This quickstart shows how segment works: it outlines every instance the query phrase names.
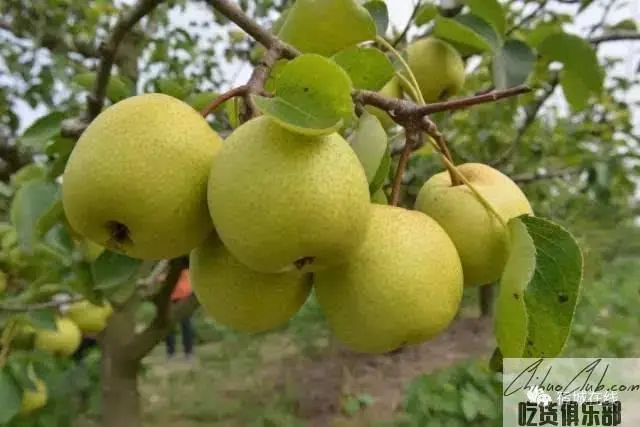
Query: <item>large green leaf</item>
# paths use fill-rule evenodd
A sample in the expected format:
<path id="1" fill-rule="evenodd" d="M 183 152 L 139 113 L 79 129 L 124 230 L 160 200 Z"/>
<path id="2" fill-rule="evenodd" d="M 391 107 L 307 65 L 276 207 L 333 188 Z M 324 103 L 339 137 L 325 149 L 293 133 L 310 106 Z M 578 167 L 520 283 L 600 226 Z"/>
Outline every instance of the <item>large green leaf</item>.
<path id="1" fill-rule="evenodd" d="M 545 38 L 537 47 L 539 53 L 548 61 L 558 61 L 564 65 L 564 69 L 570 72 L 572 77 L 580 79 L 583 86 L 591 92 L 596 94 L 601 92 L 603 86 L 604 76 L 604 72 L 598 61 L 596 52 L 590 43 L 578 36 L 565 33 L 553 33 Z"/>
<path id="2" fill-rule="evenodd" d="M 354 88 L 376 91 L 382 88 L 393 76 L 395 72 L 392 62 L 384 53 L 375 48 L 351 47 L 334 55 L 333 60 L 345 70 L 351 79 L 353 84 Z"/>
<path id="3" fill-rule="evenodd" d="M 376 23 L 367 9 L 358 4 L 357 0 L 299 0 L 294 3 L 277 36 L 285 42 L 291 44 L 303 53 L 314 53 L 327 56 L 331 56 L 344 49 L 362 42 L 374 40 L 377 32 Z"/>
<path id="4" fill-rule="evenodd" d="M 581 289 L 583 262 L 581 250 L 572 235 L 561 227 L 548 220 L 526 215 L 510 220 L 509 225 L 511 237 L 510 255 L 501 280 L 496 315 L 496 336 L 500 350 L 505 357 L 556 357 L 561 353 L 569 335 L 573 318 Z"/>
<path id="5" fill-rule="evenodd" d="M 360 160 L 365 171 L 369 184 L 373 182 L 387 148 L 387 135 L 385 130 L 377 117 L 365 111 L 360 118 L 358 125 L 350 139 L 351 146 Z"/>
<path id="6" fill-rule="evenodd" d="M 6 365 L 0 368 L 0 424 L 8 423 L 11 420 L 17 415 L 20 409 L 22 397 L 22 392 L 17 382 Z"/>
<path id="7" fill-rule="evenodd" d="M 160 79 L 155 82 L 155 86 L 158 92 L 168 95 L 181 100 L 185 100 L 193 90 L 193 84 L 182 82 L 184 81 L 178 81 L 175 79 Z"/>
<path id="8" fill-rule="evenodd" d="M 492 25 L 498 34 L 504 34 L 505 30 L 506 22 L 505 12 L 502 6 L 498 0 L 463 0 L 465 4 L 469 6 L 472 13 L 478 16 L 491 25 Z"/>
<path id="9" fill-rule="evenodd" d="M 129 285 L 138 272 L 143 261 L 131 258 L 125 255 L 106 250 L 91 264 L 91 274 L 96 289 L 103 290 L 109 290 L 124 285 Z"/>
<path id="10" fill-rule="evenodd" d="M 270 98 L 259 96 L 253 97 L 257 105 L 263 113 L 272 117 L 283 126 L 293 131 L 308 135 L 323 135 L 333 133 L 353 117 L 352 83 L 348 75 L 341 67 L 331 60 L 320 55 L 314 54 L 304 54 L 285 64 L 282 71 L 276 78 L 274 84 L 276 97 Z"/>
<path id="11" fill-rule="evenodd" d="M 508 39 L 493 60 L 493 79 L 496 89 L 503 89 L 519 85 L 525 83 L 533 70 L 536 58 L 534 51 L 525 43 L 516 39 Z"/>
<path id="12" fill-rule="evenodd" d="M 18 140 L 21 145 L 39 153 L 44 151 L 47 144 L 50 140 L 60 133 L 61 124 L 65 117 L 64 113 L 58 112 L 54 112 L 36 120 L 23 134 Z"/>
<path id="13" fill-rule="evenodd" d="M 433 31 L 434 35 L 445 40 L 468 46 L 480 52 L 488 51 L 492 50 L 492 45 L 485 37 L 477 32 L 476 29 L 470 27 L 466 24 L 456 19 L 448 18 L 438 15 L 435 19 L 435 25 Z M 487 27 L 491 28 L 488 24 Z"/>
<path id="14" fill-rule="evenodd" d="M 115 103 L 134 95 L 133 85 L 122 76 L 112 75 L 109 80 L 106 90 L 106 95 L 109 100 Z M 77 75 L 73 77 L 72 81 L 88 91 L 92 91 L 94 87 L 96 76 L 96 72 L 85 72 Z"/>
<path id="15" fill-rule="evenodd" d="M 37 231 L 36 226 L 40 217 L 48 211 L 56 202 L 58 198 L 59 187 L 54 183 L 42 181 L 29 181 L 22 186 L 17 192 L 13 200 L 10 213 L 12 222 L 16 228 L 18 235 L 18 241 L 22 250 L 27 253 L 31 252 Z"/>

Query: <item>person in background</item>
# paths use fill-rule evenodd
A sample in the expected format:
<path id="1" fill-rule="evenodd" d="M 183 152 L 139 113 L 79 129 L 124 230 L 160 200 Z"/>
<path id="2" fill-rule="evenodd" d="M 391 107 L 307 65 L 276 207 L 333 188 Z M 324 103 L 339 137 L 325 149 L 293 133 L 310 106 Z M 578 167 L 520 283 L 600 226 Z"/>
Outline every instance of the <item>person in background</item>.
<path id="1" fill-rule="evenodd" d="M 171 300 L 173 304 L 179 303 L 191 295 L 192 289 L 189 278 L 189 269 L 185 267 L 182 271 L 171 296 Z M 194 332 L 190 315 L 181 320 L 180 324 L 182 343 L 185 356 L 188 360 L 193 356 L 194 344 Z M 172 331 L 166 338 L 166 346 L 168 358 L 172 358 L 175 354 L 176 350 L 176 338 L 175 331 Z"/>

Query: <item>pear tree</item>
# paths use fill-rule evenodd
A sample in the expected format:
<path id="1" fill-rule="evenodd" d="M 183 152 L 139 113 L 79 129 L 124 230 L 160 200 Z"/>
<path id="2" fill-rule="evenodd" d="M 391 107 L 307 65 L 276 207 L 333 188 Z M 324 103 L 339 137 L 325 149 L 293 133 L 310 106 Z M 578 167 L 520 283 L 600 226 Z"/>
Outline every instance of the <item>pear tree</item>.
<path id="1" fill-rule="evenodd" d="M 186 65 L 166 53 L 175 40 L 174 49 L 199 45 L 179 31 L 154 37 L 154 22 L 168 21 L 168 6 L 162 0 L 140 0 L 120 12 L 110 1 L 104 9 L 113 19 L 94 18 L 97 48 L 76 34 L 59 39 L 37 35 L 50 51 L 75 49 L 95 59 L 95 68 L 72 76 L 83 102 L 66 99 L 64 106 L 36 121 L 16 139 L 35 153 L 25 164 L 12 145 L 0 153 L 16 166 L 0 189 L 6 203 L 0 227 L 2 249 L 0 285 L 0 424 L 13 427 L 49 411 L 46 377 L 50 360 L 67 360 L 78 348 L 82 333 L 98 335 L 102 356 L 103 427 L 142 426 L 138 376 L 139 364 L 177 322 L 200 306 L 212 320 L 245 333 L 264 333 L 288 323 L 314 292 L 335 338 L 352 352 L 384 354 L 429 341 L 453 326 L 466 289 L 496 289 L 494 370 L 503 357 L 555 357 L 563 352 L 580 295 L 584 265 L 583 252 L 575 237 L 517 184 L 555 177 L 543 158 L 535 160 L 536 169 L 517 175 L 503 165 L 527 147 L 519 146 L 529 130 L 544 132 L 536 117 L 558 85 L 575 115 L 586 114 L 591 100 L 607 99 L 606 112 L 624 113 L 604 84 L 605 68 L 597 58 L 596 46 L 611 41 L 640 39 L 636 29 L 627 25 L 582 37 L 565 30 L 559 11 L 550 24 L 542 19 L 543 4 L 530 15 L 497 1 L 460 3 L 453 11 L 419 1 L 405 29 L 391 27 L 389 13 L 395 2 L 346 0 L 296 1 L 287 9 L 258 1 L 239 5 L 229 0 L 204 0 L 238 57 L 253 64 L 248 81 L 210 90 L 216 76 L 203 72 L 185 82 Z M 188 259 L 195 294 L 175 306 L 169 298 Z M 168 63 L 167 76 L 139 85 L 138 61 Z M 154 303 L 157 315 L 141 331 L 135 328 L 134 314 L 145 300 Z M 503 141 L 492 127 L 500 115 L 521 126 L 511 141 Z M 8 9 L 16 36 L 34 37 L 13 3 Z M 46 91 L 36 88 L 28 96 L 53 102 Z M 193 62 L 216 55 L 193 48 Z M 468 139 L 470 156 L 461 154 L 459 141 Z M 63 81 L 74 71 L 58 64 Z M 277 20 L 264 23 L 272 8 L 277 8 Z M 136 37 L 151 41 L 147 49 Z"/>

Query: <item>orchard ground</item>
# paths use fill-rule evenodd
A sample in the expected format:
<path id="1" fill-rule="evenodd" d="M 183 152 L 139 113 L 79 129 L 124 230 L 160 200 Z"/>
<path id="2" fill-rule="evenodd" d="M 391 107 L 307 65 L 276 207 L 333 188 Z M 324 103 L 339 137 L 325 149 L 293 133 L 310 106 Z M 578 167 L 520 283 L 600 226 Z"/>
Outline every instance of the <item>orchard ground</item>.
<path id="1" fill-rule="evenodd" d="M 312 298 L 285 329 L 255 337 L 235 333 L 219 326 L 199 312 L 194 317 L 199 341 L 196 360 L 188 363 L 179 356 L 168 362 L 162 343 L 145 359 L 141 382 L 145 425 L 162 427 L 245 426 L 404 426 L 401 420 L 413 420 L 422 415 L 414 409 L 404 410 L 409 393 L 419 393 L 437 406 L 438 388 L 445 388 L 450 376 L 465 373 L 475 382 L 490 384 L 490 374 L 485 369 L 494 344 L 490 319 L 480 319 L 476 289 L 467 289 L 463 309 L 454 326 L 434 341 L 387 356 L 356 355 L 332 341 L 316 304 Z M 640 357 L 640 343 L 636 333 L 640 328 L 640 319 L 634 315 L 640 277 L 640 261 L 631 257 L 620 256 L 609 262 L 585 281 L 584 293 L 577 311 L 573 332 L 564 356 Z M 499 406 L 495 396 L 487 396 L 497 406 L 476 425 L 491 425 L 499 416 Z M 83 418 L 82 427 L 98 426 L 92 419 L 99 411 L 97 399 Z M 421 386 L 420 379 L 425 377 L 429 387 Z M 443 422 L 457 416 L 448 413 Z M 141 321 L 148 316 L 143 311 Z"/>

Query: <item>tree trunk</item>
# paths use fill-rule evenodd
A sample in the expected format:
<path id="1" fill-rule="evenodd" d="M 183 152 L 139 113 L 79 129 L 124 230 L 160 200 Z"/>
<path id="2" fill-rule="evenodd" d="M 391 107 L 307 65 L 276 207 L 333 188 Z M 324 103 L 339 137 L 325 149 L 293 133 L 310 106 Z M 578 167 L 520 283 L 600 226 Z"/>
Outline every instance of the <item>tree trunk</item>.
<path id="1" fill-rule="evenodd" d="M 479 292 L 479 301 L 480 311 L 481 317 L 491 317 L 494 312 L 494 296 L 495 284 L 491 283 L 480 287 Z"/>
<path id="2" fill-rule="evenodd" d="M 134 323 L 133 310 L 126 310 L 113 313 L 108 325 L 103 334 L 101 341 L 102 356 L 101 367 L 102 427 L 142 427 L 140 397 L 138 387 L 139 360 L 128 358 L 123 346 L 134 337 Z"/>

